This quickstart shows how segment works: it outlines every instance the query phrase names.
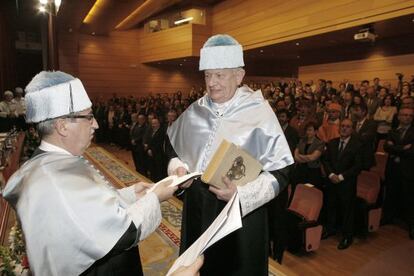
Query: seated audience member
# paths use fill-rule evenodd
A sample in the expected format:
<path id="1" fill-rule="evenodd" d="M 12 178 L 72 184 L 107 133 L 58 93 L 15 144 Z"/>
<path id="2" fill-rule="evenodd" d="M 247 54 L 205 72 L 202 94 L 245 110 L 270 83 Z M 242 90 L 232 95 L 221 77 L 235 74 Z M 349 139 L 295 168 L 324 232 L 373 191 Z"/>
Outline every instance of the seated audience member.
<path id="1" fill-rule="evenodd" d="M 387 139 L 384 145 L 384 149 L 389 155 L 386 173 L 386 194 L 384 210 L 384 223 L 390 222 L 400 214 L 406 221 L 409 227 L 409 235 L 410 239 L 414 239 L 414 177 L 414 128 L 413 124 L 414 114 L 414 110 L 410 107 L 402 106 L 398 114 L 399 126 L 395 129 L 391 130 Z"/>
<path id="2" fill-rule="evenodd" d="M 23 96 L 24 92 L 22 88 L 20 87 L 16 87 L 13 102 L 15 106 L 16 122 L 16 127 L 20 130 L 26 130 L 25 115 L 26 111 L 26 107 L 25 100 Z"/>
<path id="3" fill-rule="evenodd" d="M 325 144 L 321 140 L 316 137 L 316 123 L 310 122 L 305 126 L 306 132 L 306 137 L 301 138 L 294 152 L 294 158 L 296 162 L 295 173 L 295 184 L 301 184 L 310 183 L 316 187 L 321 188 L 322 184 L 321 173 L 321 165 L 320 158 L 324 150 Z"/>
<path id="4" fill-rule="evenodd" d="M 354 93 L 353 91 L 345 91 L 343 96 L 342 111 L 341 118 L 351 118 L 351 107 L 353 103 Z"/>
<path id="5" fill-rule="evenodd" d="M 355 135 L 359 140 L 361 144 L 361 159 L 362 169 L 369 170 L 375 163 L 376 140 L 376 136 L 377 124 L 374 120 L 368 118 L 367 112 L 367 106 L 364 104 L 353 106 L 353 112 L 352 117 L 356 118 L 355 119 L 354 126 L 355 131 Z"/>
<path id="6" fill-rule="evenodd" d="M 13 92 L 9 91 L 5 91 L 4 94 L 4 100 L 0 102 L 0 131 L 7 131 L 11 129 L 16 122 L 17 115 L 15 111 L 16 111 L 16 107 L 13 101 Z"/>
<path id="7" fill-rule="evenodd" d="M 328 178 L 326 198 L 327 221 L 325 227 L 322 238 L 326 238 L 336 233 L 337 217 L 338 210 L 342 216 L 342 222 L 338 224 L 341 226 L 342 238 L 338 246 L 340 250 L 348 248 L 353 243 L 354 219 L 354 212 L 356 200 L 356 187 L 357 177 L 360 171 L 361 166 L 360 155 L 360 151 L 361 145 L 358 139 L 352 135 L 353 131 L 353 122 L 349 119 L 343 119 L 340 125 L 340 137 L 332 140 L 328 144 L 322 160 L 325 171 Z"/>
<path id="8" fill-rule="evenodd" d="M 386 95 L 383 100 L 381 105 L 376 111 L 373 117 L 373 118 L 377 123 L 377 140 L 384 139 L 387 137 L 389 131 L 391 130 L 392 126 L 392 121 L 394 117 L 397 113 L 397 109 L 394 105 L 394 100 L 392 95 Z"/>
<path id="9" fill-rule="evenodd" d="M 342 110 L 340 105 L 336 103 L 331 103 L 327 108 L 327 113 L 328 115 L 326 120 L 324 120 L 322 124 L 319 128 L 317 132 L 318 137 L 324 142 L 326 143 L 335 138 L 339 137 L 339 127 L 341 110 Z"/>

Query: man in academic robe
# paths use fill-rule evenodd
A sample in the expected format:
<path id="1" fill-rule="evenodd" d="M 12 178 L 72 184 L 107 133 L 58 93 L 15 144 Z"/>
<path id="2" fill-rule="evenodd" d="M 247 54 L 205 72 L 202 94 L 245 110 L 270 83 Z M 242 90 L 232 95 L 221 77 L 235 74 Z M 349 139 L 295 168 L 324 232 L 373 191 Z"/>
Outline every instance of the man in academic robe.
<path id="1" fill-rule="evenodd" d="M 325 171 L 329 182 L 327 185 L 327 221 L 322 238 L 326 238 L 331 235 L 335 234 L 337 225 L 336 218 L 337 211 L 342 212 L 342 222 L 339 224 L 342 229 L 342 239 L 338 245 L 338 249 L 342 250 L 347 248 L 353 243 L 354 219 L 354 213 L 356 201 L 356 185 L 357 177 L 361 169 L 360 152 L 361 145 L 358 139 L 352 135 L 353 131 L 353 122 L 349 119 L 343 119 L 340 124 L 340 137 L 331 140 L 328 144 L 322 160 Z"/>
<path id="2" fill-rule="evenodd" d="M 267 210 L 263 205 L 275 197 L 288 184 L 288 172 L 286 167 L 294 162 L 283 132 L 272 109 L 260 92 L 255 92 L 246 86 L 239 87 L 245 74 L 242 47 L 235 39 L 227 35 L 215 35 L 208 39 L 201 50 L 199 69 L 204 72 L 207 94 L 192 104 L 167 130 L 173 148 L 177 156 L 169 162 L 168 173 L 181 175 L 187 172 L 204 171 L 209 163 L 213 155 L 223 139 L 230 141 L 247 151 L 263 165 L 263 170 L 256 179 L 242 186 L 237 186 L 227 178 L 222 178 L 226 188 L 219 189 L 197 180 L 192 183 L 186 183 L 183 188 L 187 187 L 184 196 L 183 215 L 180 252 L 184 252 L 210 225 L 223 208 L 228 200 L 237 192 L 239 194 L 243 227 L 227 236 L 205 251 L 205 261 L 200 275 L 268 275 L 268 231 Z"/>
<path id="3" fill-rule="evenodd" d="M 340 115 L 342 110 L 341 106 L 337 103 L 330 103 L 327 108 L 327 117 L 319 128 L 317 134 L 319 138 L 320 139 L 324 142 L 327 143 L 331 140 L 335 138 L 339 137 L 339 131 Z"/>
<path id="4" fill-rule="evenodd" d="M 41 144 L 34 154 L 9 180 L 3 192 L 4 197 L 16 211 L 23 230 L 31 270 L 36 275 L 142 275 L 142 271 L 137 244 L 155 230 L 161 221 L 160 202 L 171 197 L 175 189 L 167 184 L 159 186 L 152 192 L 147 193 L 148 184 L 141 182 L 123 189 L 115 189 L 101 173 L 81 156 L 89 145 L 94 133 L 98 126 L 92 112 L 90 100 L 80 80 L 60 71 L 49 72 L 43 71 L 34 77 L 26 88 L 26 100 L 27 106 L 26 119 L 28 123 L 35 123 L 42 138 Z"/>

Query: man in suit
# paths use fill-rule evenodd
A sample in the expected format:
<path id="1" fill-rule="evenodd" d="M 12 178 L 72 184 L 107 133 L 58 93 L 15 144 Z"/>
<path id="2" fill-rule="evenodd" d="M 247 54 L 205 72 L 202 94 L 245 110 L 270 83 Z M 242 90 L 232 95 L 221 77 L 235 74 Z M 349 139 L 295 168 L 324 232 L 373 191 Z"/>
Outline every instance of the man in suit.
<path id="1" fill-rule="evenodd" d="M 144 142 L 146 146 L 145 147 L 146 152 L 148 157 L 149 170 L 151 175 L 151 180 L 156 182 L 164 178 L 167 174 L 166 163 L 166 159 L 163 148 L 164 144 L 165 134 L 165 129 L 162 127 L 158 118 L 154 117 L 151 121 L 150 129 Z"/>
<path id="2" fill-rule="evenodd" d="M 281 110 L 277 110 L 276 114 L 281 127 L 282 127 L 284 133 L 290 149 L 292 153 L 292 155 L 299 141 L 299 135 L 296 129 L 289 125 L 289 111 L 286 109 L 279 109 Z"/>
<path id="3" fill-rule="evenodd" d="M 410 239 L 414 239 L 414 178 L 414 127 L 413 125 L 414 111 L 411 107 L 406 106 L 402 106 L 398 114 L 399 126 L 391 131 L 384 145 L 384 150 L 389 153 L 389 157 L 387 165 L 386 177 L 387 181 L 387 190 L 384 209 L 384 220 L 392 220 L 398 214 L 403 214 L 409 226 L 409 235 Z"/>
<path id="4" fill-rule="evenodd" d="M 131 127 L 130 134 L 132 149 L 132 154 L 135 167 L 137 172 L 147 177 L 147 158 L 144 148 L 144 138 L 147 131 L 146 117 L 142 114 L 133 113 L 131 116 L 132 122 L 133 122 Z"/>
<path id="5" fill-rule="evenodd" d="M 334 95 L 336 96 L 337 95 L 337 91 L 332 85 L 332 81 L 330 80 L 329 79 L 326 83 L 326 91 L 327 95 L 331 96 Z"/>
<path id="6" fill-rule="evenodd" d="M 362 103 L 359 105 L 354 105 L 352 109 L 352 117 L 355 118 L 354 127 L 356 137 L 358 138 L 361 144 L 362 170 L 368 170 L 375 165 L 376 137 L 377 124 L 375 120 L 369 119 L 367 115 L 368 111 L 366 104 Z"/>
<path id="7" fill-rule="evenodd" d="M 360 153 L 359 155 L 361 145 L 358 139 L 352 135 L 353 131 L 353 122 L 349 119 L 343 119 L 340 125 L 340 137 L 332 140 L 327 144 L 327 148 L 323 157 L 323 166 L 328 177 L 327 192 L 327 221 L 322 238 L 325 238 L 336 233 L 336 215 L 339 210 L 342 214 L 342 223 L 339 224 L 342 228 L 342 239 L 338 246 L 340 250 L 348 248 L 353 243 L 354 214 L 356 195 L 356 181 L 361 168 Z"/>
<path id="8" fill-rule="evenodd" d="M 367 94 L 365 100 L 366 103 L 368 108 L 368 114 L 369 118 L 373 118 L 373 116 L 380 105 L 380 101 L 377 96 L 376 93 L 375 88 L 372 86 L 371 86 L 367 88 Z"/>

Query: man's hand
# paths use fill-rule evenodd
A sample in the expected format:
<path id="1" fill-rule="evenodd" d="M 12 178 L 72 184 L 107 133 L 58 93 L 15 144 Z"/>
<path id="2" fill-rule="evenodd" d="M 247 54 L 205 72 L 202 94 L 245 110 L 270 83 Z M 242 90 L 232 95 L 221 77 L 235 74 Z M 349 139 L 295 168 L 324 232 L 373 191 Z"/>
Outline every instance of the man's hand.
<path id="1" fill-rule="evenodd" d="M 151 188 L 153 184 L 144 182 L 139 182 L 135 184 L 134 183 L 135 188 L 135 192 L 137 199 L 141 198 L 142 197 L 146 194 L 146 190 L 149 188 Z"/>
<path id="2" fill-rule="evenodd" d="M 217 188 L 213 186 L 211 186 L 210 185 L 209 190 L 216 195 L 219 200 L 222 200 L 227 202 L 231 199 L 235 192 L 237 192 L 237 186 L 227 177 L 222 177 L 222 180 L 225 185 L 225 188 Z"/>
<path id="3" fill-rule="evenodd" d="M 330 179 L 332 183 L 336 184 L 342 181 L 340 180 L 338 175 L 334 174 L 333 173 L 330 177 L 329 175 L 329 179 Z"/>
<path id="4" fill-rule="evenodd" d="M 204 259 L 203 255 L 202 255 L 198 257 L 194 263 L 189 266 L 182 266 L 175 271 L 175 272 L 170 275 L 172 276 L 190 276 L 199 275 L 199 271 L 203 264 L 204 260 Z"/>
<path id="5" fill-rule="evenodd" d="M 156 194 L 160 202 L 164 201 L 172 197 L 174 193 L 178 188 L 177 186 L 170 187 L 169 185 L 174 181 L 170 180 L 167 180 L 169 181 L 162 182 L 155 188 L 153 192 Z"/>
<path id="6" fill-rule="evenodd" d="M 403 149 L 406 150 L 410 149 L 412 146 L 412 144 L 408 144 L 404 146 Z"/>
<path id="7" fill-rule="evenodd" d="M 181 176 L 186 175 L 188 173 L 186 169 L 183 167 L 179 167 L 175 170 L 175 174 L 180 177 Z M 179 186 L 181 189 L 185 189 L 190 187 L 193 181 L 192 179 L 190 180 L 189 180 L 185 182 Z"/>

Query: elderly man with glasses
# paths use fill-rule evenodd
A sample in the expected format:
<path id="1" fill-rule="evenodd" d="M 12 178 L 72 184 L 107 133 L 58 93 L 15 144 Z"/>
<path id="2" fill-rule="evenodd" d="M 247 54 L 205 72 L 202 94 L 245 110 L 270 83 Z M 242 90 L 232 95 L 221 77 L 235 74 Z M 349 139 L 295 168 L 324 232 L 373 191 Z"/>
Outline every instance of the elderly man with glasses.
<path id="1" fill-rule="evenodd" d="M 169 182 L 159 186 L 152 192 L 147 193 L 148 184 L 141 182 L 123 189 L 115 189 L 102 174 L 82 157 L 89 144 L 98 125 L 92 114 L 91 103 L 81 81 L 65 73 L 58 72 L 42 72 L 35 76 L 26 88 L 26 101 L 27 105 L 26 120 L 30 123 L 36 123 L 42 142 L 32 157 L 11 177 L 2 194 L 16 210 L 24 233 L 31 269 L 35 275 L 142 275 L 142 271 L 137 244 L 155 230 L 161 221 L 160 202 L 171 197 L 176 188 L 168 187 Z"/>

